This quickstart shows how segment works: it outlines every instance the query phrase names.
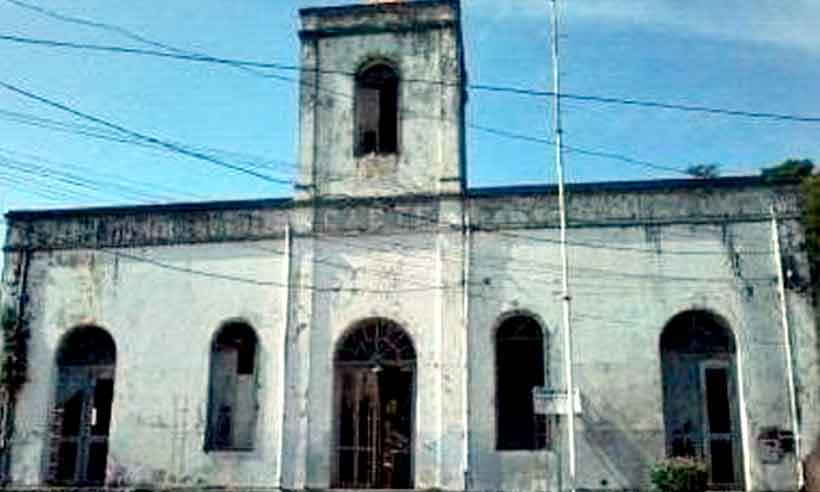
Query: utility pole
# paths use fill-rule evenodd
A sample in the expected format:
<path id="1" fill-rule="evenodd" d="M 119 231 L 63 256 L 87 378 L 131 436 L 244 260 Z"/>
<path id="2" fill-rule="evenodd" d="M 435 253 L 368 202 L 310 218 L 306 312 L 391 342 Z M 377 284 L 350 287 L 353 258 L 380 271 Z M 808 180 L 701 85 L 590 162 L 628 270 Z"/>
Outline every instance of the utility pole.
<path id="1" fill-rule="evenodd" d="M 569 491 L 576 492 L 575 414 L 574 385 L 571 328 L 571 298 L 569 289 L 568 268 L 566 204 L 563 162 L 560 85 L 559 59 L 558 6 L 557 0 L 550 0 L 552 15 L 552 34 L 551 38 L 553 77 L 555 162 L 558 184 L 558 189 L 560 224 L 560 246 L 562 265 L 562 292 L 564 355 L 565 375 L 568 442 L 568 469 Z"/>
<path id="2" fill-rule="evenodd" d="M 788 312 L 784 271 L 783 267 L 779 228 L 775 207 L 772 205 L 770 211 L 771 217 L 772 239 L 774 250 L 774 260 L 777 273 L 779 301 L 784 342 L 784 349 L 786 362 L 787 386 L 789 397 L 789 404 L 794 440 L 795 463 L 796 469 L 798 488 L 802 487 L 804 483 L 803 468 L 801 458 L 801 439 L 797 409 L 797 400 L 794 376 L 793 361 L 793 354 L 791 340 L 791 331 Z"/>

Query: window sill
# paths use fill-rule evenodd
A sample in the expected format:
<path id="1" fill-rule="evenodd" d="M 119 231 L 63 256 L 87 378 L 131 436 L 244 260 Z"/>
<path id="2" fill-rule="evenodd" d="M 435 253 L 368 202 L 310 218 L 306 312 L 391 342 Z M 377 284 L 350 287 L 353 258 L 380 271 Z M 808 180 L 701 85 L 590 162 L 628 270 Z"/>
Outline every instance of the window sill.
<path id="1" fill-rule="evenodd" d="M 399 156 L 397 153 L 381 154 L 373 153 L 356 157 L 356 163 L 357 173 L 360 178 L 368 178 L 379 177 L 395 173 L 398 167 Z"/>
<path id="2" fill-rule="evenodd" d="M 554 450 L 549 448 L 531 449 L 497 449 L 496 447 L 495 452 L 500 453 L 518 453 L 522 454 L 539 453 L 546 453 L 551 452 Z"/>
<path id="3" fill-rule="evenodd" d="M 207 448 L 203 450 L 207 454 L 226 454 L 245 453 L 249 453 L 255 451 L 255 448 L 251 447 L 243 448 L 235 447 L 230 448 Z"/>

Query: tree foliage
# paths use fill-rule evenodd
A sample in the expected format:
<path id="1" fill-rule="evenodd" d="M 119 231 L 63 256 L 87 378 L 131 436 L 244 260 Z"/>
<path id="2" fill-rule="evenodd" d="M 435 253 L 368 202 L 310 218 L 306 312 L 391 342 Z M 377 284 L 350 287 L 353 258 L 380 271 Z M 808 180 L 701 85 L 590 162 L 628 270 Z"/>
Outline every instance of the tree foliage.
<path id="1" fill-rule="evenodd" d="M 803 222 L 805 231 L 806 249 L 810 265 L 811 277 L 816 284 L 820 274 L 820 176 L 813 174 L 815 166 L 811 159 L 793 159 L 788 159 L 777 165 L 762 170 L 761 175 L 766 181 L 795 180 L 801 180 L 802 205 Z"/>
<path id="2" fill-rule="evenodd" d="M 694 177 L 704 179 L 713 179 L 719 177 L 720 172 L 719 169 L 719 165 L 714 163 L 710 164 L 700 164 L 691 166 L 686 169 L 686 173 Z"/>
<path id="3" fill-rule="evenodd" d="M 706 467 L 702 462 L 691 458 L 675 457 L 659 463 L 653 466 L 650 471 L 650 479 L 654 486 L 654 489 L 658 492 L 702 492 L 707 489 L 708 475 Z"/>
<path id="4" fill-rule="evenodd" d="M 815 281 L 815 286 L 820 275 L 820 176 L 811 175 L 804 178 L 802 185 L 804 204 L 803 216 L 806 239 L 806 248 L 810 264 L 811 276 Z"/>
<path id="5" fill-rule="evenodd" d="M 27 375 L 28 357 L 28 331 L 24 325 L 19 322 L 17 314 L 13 308 L 5 307 L 0 313 L 0 327 L 3 339 L 3 358 L 0 367 L 0 384 L 13 394 L 25 383 Z"/>
<path id="6" fill-rule="evenodd" d="M 788 159 L 783 162 L 775 166 L 764 168 L 761 172 L 762 177 L 772 180 L 804 178 L 811 176 L 815 165 L 811 159 Z"/>

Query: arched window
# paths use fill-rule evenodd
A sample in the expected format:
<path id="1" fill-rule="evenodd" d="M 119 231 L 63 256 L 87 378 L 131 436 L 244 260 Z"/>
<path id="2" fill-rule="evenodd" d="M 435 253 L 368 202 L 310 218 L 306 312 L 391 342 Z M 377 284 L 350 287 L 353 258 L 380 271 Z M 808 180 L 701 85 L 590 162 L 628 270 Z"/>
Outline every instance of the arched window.
<path id="1" fill-rule="evenodd" d="M 357 156 L 361 156 L 373 153 L 378 154 L 387 154 L 398 153 L 398 95 L 399 79 L 395 70 L 385 64 L 370 65 L 355 77 L 355 152 Z"/>
<path id="2" fill-rule="evenodd" d="M 243 323 L 235 322 L 227 324 L 221 328 L 215 337 L 211 349 L 208 415 L 205 445 L 205 450 L 232 450 L 237 451 L 253 449 L 257 415 L 256 372 L 257 337 L 252 328 Z"/>
<path id="3" fill-rule="evenodd" d="M 57 365 L 58 371 L 55 403 L 52 418 L 50 461 L 48 465 L 48 481 L 55 484 L 100 486 L 104 484 L 107 464 L 109 429 L 114 392 L 114 377 L 116 358 L 115 342 L 105 330 L 94 326 L 84 326 L 72 330 L 63 338 L 57 353 Z"/>
<path id="4" fill-rule="evenodd" d="M 528 450 L 545 448 L 549 440 L 546 416 L 534 414 L 532 392 L 533 387 L 544 386 L 546 377 L 544 356 L 545 350 L 544 337 L 540 326 L 531 316 L 517 315 L 505 320 L 498 329 L 496 335 L 496 449 L 501 450 Z"/>
<path id="5" fill-rule="evenodd" d="M 710 485 L 717 489 L 743 490 L 743 449 L 740 431 L 738 388 L 736 374 L 736 348 L 733 334 L 723 322 L 710 313 L 701 311 L 688 311 L 675 316 L 665 327 L 660 341 L 664 419 L 668 455 L 694 457 L 707 463 Z"/>

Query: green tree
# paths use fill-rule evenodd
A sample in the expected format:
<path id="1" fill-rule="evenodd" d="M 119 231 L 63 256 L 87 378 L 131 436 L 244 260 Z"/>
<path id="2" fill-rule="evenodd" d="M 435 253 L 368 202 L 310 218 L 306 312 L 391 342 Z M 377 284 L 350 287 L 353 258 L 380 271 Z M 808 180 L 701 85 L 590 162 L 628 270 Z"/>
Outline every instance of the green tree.
<path id="1" fill-rule="evenodd" d="M 803 178 L 802 189 L 804 201 L 804 220 L 806 239 L 806 248 L 810 263 L 811 271 L 811 276 L 815 281 L 815 286 L 820 278 L 820 176 L 814 175 L 810 175 Z"/>
<path id="2" fill-rule="evenodd" d="M 762 177 L 767 179 L 774 180 L 800 178 L 806 178 L 812 175 L 814 164 L 811 159 L 788 159 L 783 162 L 775 166 L 764 168 L 761 172 Z"/>
<path id="3" fill-rule="evenodd" d="M 806 250 L 810 263 L 811 277 L 816 285 L 820 274 L 820 176 L 813 174 L 815 166 L 811 159 L 793 159 L 788 159 L 777 165 L 761 170 L 761 176 L 768 181 L 791 180 L 800 180 L 803 203 L 803 221 L 805 230 Z M 815 296 L 820 295 L 817 289 L 815 289 Z"/>
<path id="4" fill-rule="evenodd" d="M 694 177 L 704 179 L 713 179 L 719 177 L 719 165 L 714 163 L 710 164 L 700 164 L 691 166 L 686 169 L 686 173 Z"/>

